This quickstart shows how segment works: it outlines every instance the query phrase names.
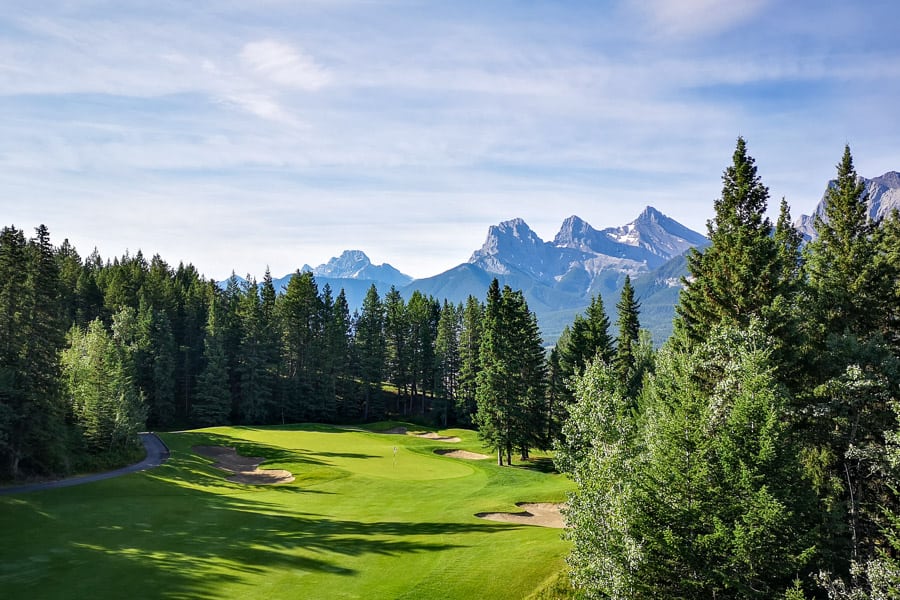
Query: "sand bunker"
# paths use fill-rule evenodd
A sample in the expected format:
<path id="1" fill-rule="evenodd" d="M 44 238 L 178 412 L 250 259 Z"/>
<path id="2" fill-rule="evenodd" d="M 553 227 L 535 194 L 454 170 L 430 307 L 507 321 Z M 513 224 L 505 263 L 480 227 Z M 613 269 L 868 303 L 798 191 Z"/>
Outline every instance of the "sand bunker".
<path id="1" fill-rule="evenodd" d="M 563 529 L 565 525 L 560 509 L 565 505 L 553 503 L 517 503 L 516 505 L 524 511 L 516 513 L 504 513 L 500 512 L 490 513 L 477 513 L 475 517 L 496 521 Z"/>
<path id="2" fill-rule="evenodd" d="M 437 454 L 454 458 L 470 460 L 483 460 L 493 458 L 487 455 L 463 450 L 438 449 L 434 451 Z"/>
<path id="3" fill-rule="evenodd" d="M 199 455 L 215 460 L 214 467 L 232 472 L 234 474 L 226 478 L 228 481 L 245 484 L 258 485 L 267 485 L 292 482 L 295 478 L 289 471 L 272 469 L 259 469 L 258 465 L 266 459 L 258 457 L 247 457 L 238 455 L 234 448 L 219 446 L 193 446 L 192 451 Z"/>
<path id="4" fill-rule="evenodd" d="M 432 440 L 453 443 L 457 443 L 461 441 L 460 437 L 452 436 L 447 437 L 441 436 L 435 432 L 429 432 L 425 433 L 414 434 L 418 437 Z"/>

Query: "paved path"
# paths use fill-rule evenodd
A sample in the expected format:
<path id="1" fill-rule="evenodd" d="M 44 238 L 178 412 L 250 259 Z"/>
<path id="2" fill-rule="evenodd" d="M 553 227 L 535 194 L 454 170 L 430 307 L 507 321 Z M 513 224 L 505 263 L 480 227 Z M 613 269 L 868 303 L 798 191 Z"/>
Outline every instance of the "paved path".
<path id="1" fill-rule="evenodd" d="M 158 436 L 152 433 L 140 433 L 141 440 L 146 450 L 146 457 L 141 462 L 112 471 L 76 477 L 53 481 L 0 488 L 0 495 L 17 494 L 73 486 L 98 481 L 153 468 L 159 466 L 169 458 L 169 450 Z"/>

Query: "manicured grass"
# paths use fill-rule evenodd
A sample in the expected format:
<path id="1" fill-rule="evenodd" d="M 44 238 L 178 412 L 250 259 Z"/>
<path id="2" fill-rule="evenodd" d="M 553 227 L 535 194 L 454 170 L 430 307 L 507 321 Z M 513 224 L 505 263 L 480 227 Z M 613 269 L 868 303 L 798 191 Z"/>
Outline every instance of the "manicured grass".
<path id="1" fill-rule="evenodd" d="M 562 501 L 570 485 L 564 477 L 536 469 L 497 467 L 493 460 L 467 461 L 434 455 L 436 448 L 455 448 L 487 453 L 470 430 L 440 431 L 463 439 L 456 444 L 413 437 L 312 425 L 274 428 L 219 428 L 161 435 L 172 451 L 170 462 L 154 470 L 81 486 L 0 498 L 0 598 L 524 598 L 562 569 L 567 546 L 558 530 L 485 521 L 472 516 L 477 512 L 515 510 L 516 501 Z M 229 483 L 211 461 L 191 452 L 192 445 L 236 446 L 240 454 L 267 457 L 263 468 L 287 469 L 297 477 L 294 483 L 275 486 L 253 486 Z"/>

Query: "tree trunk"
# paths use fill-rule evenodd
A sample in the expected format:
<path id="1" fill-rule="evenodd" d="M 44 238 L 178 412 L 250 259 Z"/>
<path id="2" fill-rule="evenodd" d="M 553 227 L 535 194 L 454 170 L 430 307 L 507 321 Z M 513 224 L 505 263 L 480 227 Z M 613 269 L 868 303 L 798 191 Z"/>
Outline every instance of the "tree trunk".
<path id="1" fill-rule="evenodd" d="M 498 447 L 498 466 L 503 466 L 503 453 L 502 448 Z"/>

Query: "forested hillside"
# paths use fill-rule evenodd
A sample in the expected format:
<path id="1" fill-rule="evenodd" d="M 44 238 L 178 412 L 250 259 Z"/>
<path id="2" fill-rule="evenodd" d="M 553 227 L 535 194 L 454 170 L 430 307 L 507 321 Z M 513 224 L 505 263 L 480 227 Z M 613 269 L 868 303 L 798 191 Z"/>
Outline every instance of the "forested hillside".
<path id="1" fill-rule="evenodd" d="M 224 288 L 202 278 L 191 265 L 172 267 L 157 255 L 148 261 L 141 252 L 105 261 L 96 252 L 83 259 L 67 241 L 54 248 L 43 225 L 29 241 L 22 229 L 4 227 L 0 241 L 0 319 L 3 344 L 0 360 L 0 479 L 59 474 L 127 459 L 135 449 L 137 430 L 211 425 L 373 421 L 390 416 L 472 425 L 479 414 L 499 452 L 516 450 L 527 456 L 529 447 L 550 447 L 545 420 L 551 418 L 542 395 L 525 412 L 503 386 L 516 379 L 507 373 L 518 352 L 529 353 L 533 379 L 520 391 L 541 390 L 545 378 L 543 352 L 534 317 L 520 295 L 505 287 L 496 305 L 471 297 L 465 305 L 454 305 L 414 292 L 406 301 L 394 287 L 383 295 L 372 285 L 360 310 L 351 315 L 342 289 L 336 293 L 326 284 L 320 290 L 311 272 L 296 273 L 278 295 L 268 272 L 262 282 L 232 278 Z M 496 406 L 489 411 L 475 402 L 482 361 L 482 330 L 492 333 L 496 369 L 508 369 L 494 388 Z M 526 338 L 506 339 L 525 322 L 530 328 Z"/>

